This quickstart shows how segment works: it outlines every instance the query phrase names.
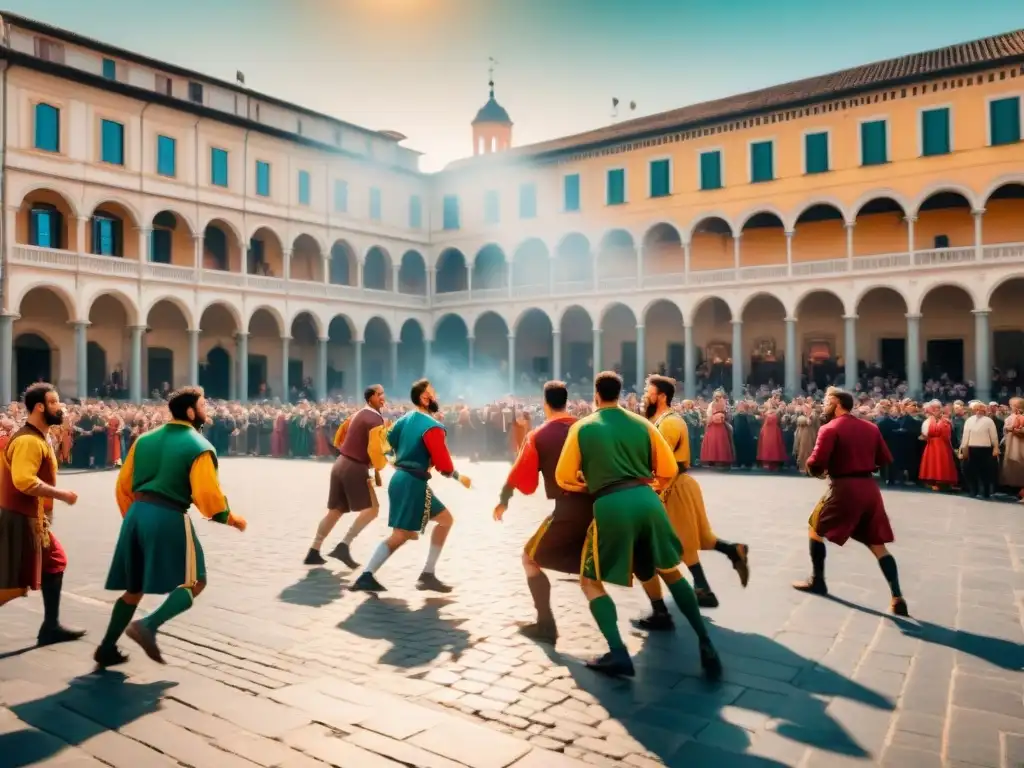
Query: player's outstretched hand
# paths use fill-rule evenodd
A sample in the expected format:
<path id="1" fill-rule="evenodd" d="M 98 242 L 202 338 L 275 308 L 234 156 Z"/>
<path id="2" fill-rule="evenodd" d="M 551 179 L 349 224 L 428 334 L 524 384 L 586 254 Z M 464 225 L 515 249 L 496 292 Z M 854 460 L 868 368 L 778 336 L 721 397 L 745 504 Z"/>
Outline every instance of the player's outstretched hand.
<path id="1" fill-rule="evenodd" d="M 247 526 L 247 522 L 245 518 L 232 513 L 229 520 L 229 524 L 240 532 L 245 532 Z"/>
<path id="2" fill-rule="evenodd" d="M 507 508 L 504 504 L 498 504 L 493 511 L 493 520 L 497 522 L 503 522 L 503 516 Z"/>
<path id="3" fill-rule="evenodd" d="M 468 476 L 460 474 L 459 481 L 462 486 L 467 489 L 470 489 L 472 484 L 471 480 Z"/>

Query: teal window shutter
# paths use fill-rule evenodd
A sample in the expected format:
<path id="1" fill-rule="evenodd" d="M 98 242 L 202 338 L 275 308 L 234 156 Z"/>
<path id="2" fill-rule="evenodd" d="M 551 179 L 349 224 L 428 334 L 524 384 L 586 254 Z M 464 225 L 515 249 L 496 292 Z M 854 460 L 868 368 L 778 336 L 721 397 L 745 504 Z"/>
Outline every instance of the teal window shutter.
<path id="1" fill-rule="evenodd" d="M 102 66 L 102 73 L 104 78 L 110 80 L 116 80 L 117 68 L 115 60 L 104 58 Z"/>
<path id="2" fill-rule="evenodd" d="M 60 152 L 60 110 L 48 104 L 40 103 L 35 105 L 35 149 L 51 152 Z"/>
<path id="3" fill-rule="evenodd" d="M 607 179 L 607 184 L 606 199 L 608 205 L 617 205 L 625 203 L 625 171 L 621 169 L 608 170 Z"/>
<path id="4" fill-rule="evenodd" d="M 162 176 L 171 177 L 176 177 L 176 140 L 170 137 L 160 135 L 157 139 L 157 173 Z"/>
<path id="5" fill-rule="evenodd" d="M 347 182 L 343 180 L 336 180 L 334 187 L 334 209 L 336 213 L 346 213 L 348 209 L 348 189 Z"/>
<path id="6" fill-rule="evenodd" d="M 990 145 L 995 146 L 1005 145 L 1019 142 L 1021 138 L 1021 110 L 1019 97 L 992 100 L 989 105 L 990 131 Z"/>
<path id="7" fill-rule="evenodd" d="M 299 171 L 298 178 L 298 196 L 300 205 L 309 205 L 311 197 L 310 186 L 310 174 L 306 171 Z"/>
<path id="8" fill-rule="evenodd" d="M 536 185 L 532 183 L 525 183 L 520 185 L 519 198 L 519 211 L 521 219 L 530 219 L 535 218 L 537 214 Z"/>
<path id="9" fill-rule="evenodd" d="M 416 195 L 412 195 L 410 198 L 409 225 L 411 229 L 418 229 L 422 227 L 422 202 L 420 196 Z"/>
<path id="10" fill-rule="evenodd" d="M 256 194 L 265 198 L 270 196 L 270 164 L 263 161 L 256 161 Z"/>
<path id="11" fill-rule="evenodd" d="M 652 161 L 650 164 L 650 197 L 663 197 L 671 194 L 670 170 L 670 161 L 666 159 Z"/>
<path id="12" fill-rule="evenodd" d="M 215 186 L 228 187 L 228 151 L 216 148 L 211 149 L 211 184 Z"/>
<path id="13" fill-rule="evenodd" d="M 811 174 L 824 173 L 829 171 L 829 144 L 827 131 L 805 135 L 805 174 Z"/>
<path id="14" fill-rule="evenodd" d="M 500 223 L 500 199 L 498 191 L 494 190 L 489 190 L 485 192 L 484 209 L 485 223 L 491 225 Z"/>
<path id="15" fill-rule="evenodd" d="M 950 112 L 948 108 L 937 108 L 921 112 L 922 126 L 922 156 L 934 156 L 947 154 L 951 151 L 950 130 Z"/>
<path id="16" fill-rule="evenodd" d="M 575 212 L 580 210 L 580 174 L 571 174 L 564 177 L 564 210 L 567 212 Z"/>
<path id="17" fill-rule="evenodd" d="M 723 188 L 722 179 L 721 152 L 716 150 L 702 153 L 700 157 L 700 168 L 701 190 L 715 190 Z"/>
<path id="18" fill-rule="evenodd" d="M 750 147 L 751 157 L 751 183 L 760 183 L 774 180 L 773 157 L 773 143 L 769 141 L 758 142 L 752 143 Z"/>
<path id="19" fill-rule="evenodd" d="M 106 216 L 95 216 L 92 223 L 93 237 L 92 250 L 95 255 L 116 256 L 120 254 L 121 231 L 121 222 Z"/>
<path id="20" fill-rule="evenodd" d="M 370 219 L 376 221 L 380 221 L 382 217 L 382 211 L 381 190 L 376 187 L 371 187 L 370 192 Z"/>
<path id="21" fill-rule="evenodd" d="M 459 198 L 455 195 L 445 195 L 443 199 L 443 219 L 442 224 L 444 230 L 457 230 L 460 228 L 459 205 Z"/>
<path id="22" fill-rule="evenodd" d="M 124 128 L 122 124 L 102 119 L 101 128 L 101 161 L 115 165 L 124 165 Z"/>
<path id="23" fill-rule="evenodd" d="M 29 244 L 46 248 L 54 248 L 59 247 L 59 239 L 55 245 L 54 232 L 54 212 L 45 208 L 33 208 L 30 212 L 30 225 Z"/>
<path id="24" fill-rule="evenodd" d="M 861 164 L 867 166 L 884 164 L 888 162 L 887 145 L 887 124 L 884 120 L 861 123 L 861 149 L 862 153 Z"/>
<path id="25" fill-rule="evenodd" d="M 172 232 L 167 229 L 158 228 L 151 231 L 151 261 L 155 263 L 171 264 Z"/>

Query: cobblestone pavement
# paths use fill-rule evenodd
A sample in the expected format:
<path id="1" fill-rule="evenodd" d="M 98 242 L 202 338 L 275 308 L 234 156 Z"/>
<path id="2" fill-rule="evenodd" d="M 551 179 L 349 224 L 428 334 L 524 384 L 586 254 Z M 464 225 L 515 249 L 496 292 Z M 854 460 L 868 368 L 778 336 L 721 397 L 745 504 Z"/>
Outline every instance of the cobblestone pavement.
<path id="1" fill-rule="evenodd" d="M 603 647 L 574 579 L 554 577 L 554 603 L 562 634 L 556 652 L 518 637 L 515 623 L 532 617 L 518 552 L 549 506 L 544 500 L 515 497 L 502 525 L 490 518 L 507 465 L 461 463 L 476 483 L 470 492 L 440 477 L 433 484 L 457 519 L 438 573 L 456 587 L 451 595 L 431 597 L 413 588 L 428 547 L 421 540 L 400 551 L 378 574 L 390 590 L 380 599 L 346 591 L 355 576 L 339 563 L 316 569 L 300 565 L 325 501 L 328 464 L 237 458 L 223 462 L 222 477 L 233 507 L 250 519 L 247 533 L 198 522 L 210 569 L 210 585 L 193 610 L 168 626 L 162 642 L 170 665 L 158 668 L 139 654 L 118 674 L 91 674 L 91 642 L 17 652 L 33 640 L 41 609 L 38 595 L 0 608 L 0 766 L 250 766 L 370 768 L 405 765 L 427 768 L 565 768 L 584 765 L 841 766 L 854 763 L 900 766 L 1024 766 L 1024 711 L 1019 590 L 1024 590 L 1024 508 L 922 493 L 888 493 L 902 581 L 915 620 L 890 619 L 885 584 L 872 558 L 857 545 L 828 551 L 831 600 L 806 596 L 788 588 L 808 567 L 804 524 L 822 484 L 804 479 L 699 473 L 713 524 L 722 536 L 750 542 L 753 576 L 743 591 L 724 557 L 706 552 L 704 566 L 723 606 L 706 614 L 727 668 L 723 682 L 711 686 L 700 679 L 696 644 L 688 631 L 648 638 L 631 631 L 626 638 L 638 664 L 635 681 L 607 681 L 588 672 L 580 661 Z M 75 509 L 59 508 L 56 526 L 72 561 L 66 579 L 65 619 L 91 630 L 87 640 L 98 641 L 114 597 L 101 589 L 119 521 L 112 497 L 112 472 L 64 477 L 82 498 Z M 622 625 L 646 608 L 640 587 L 613 591 Z M 354 555 L 363 562 L 385 531 L 386 507 L 379 521 L 354 544 Z M 327 552 L 349 525 L 344 519 L 325 547 Z"/>

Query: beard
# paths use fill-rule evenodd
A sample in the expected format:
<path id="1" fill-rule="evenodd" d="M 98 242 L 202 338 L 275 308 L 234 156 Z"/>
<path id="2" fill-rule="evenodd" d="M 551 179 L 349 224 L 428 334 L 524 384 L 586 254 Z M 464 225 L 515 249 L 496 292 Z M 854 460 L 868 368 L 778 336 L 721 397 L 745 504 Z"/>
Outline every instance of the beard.
<path id="1" fill-rule="evenodd" d="M 64 419 L 64 414 L 63 410 L 59 410 L 52 413 L 48 411 L 44 411 L 44 420 L 48 426 L 56 426 L 61 425 Z"/>
<path id="2" fill-rule="evenodd" d="M 831 421 L 835 416 L 835 408 L 823 411 L 822 418 L 822 423 L 827 423 Z"/>
<path id="3" fill-rule="evenodd" d="M 438 401 L 436 399 L 432 399 L 427 403 L 426 407 L 429 412 L 433 414 L 439 412 L 440 408 Z"/>
<path id="4" fill-rule="evenodd" d="M 648 419 L 652 418 L 655 414 L 658 408 L 657 403 L 646 401 L 644 403 L 644 411 L 645 415 Z"/>
<path id="5" fill-rule="evenodd" d="M 201 418 L 197 415 L 191 422 L 192 426 L 199 432 L 202 432 L 206 424 L 206 420 L 205 417 Z"/>

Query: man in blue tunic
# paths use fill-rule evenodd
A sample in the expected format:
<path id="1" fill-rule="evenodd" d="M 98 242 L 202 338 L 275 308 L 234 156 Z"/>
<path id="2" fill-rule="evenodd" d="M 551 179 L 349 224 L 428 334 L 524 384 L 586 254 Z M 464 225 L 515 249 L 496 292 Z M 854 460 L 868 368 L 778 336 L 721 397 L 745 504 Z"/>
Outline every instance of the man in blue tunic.
<path id="1" fill-rule="evenodd" d="M 412 384 L 410 395 L 415 408 L 397 420 L 388 434 L 388 441 L 395 453 L 395 471 L 388 485 L 390 536 L 376 548 L 364 571 L 352 586 L 350 590 L 379 593 L 387 590 L 375 578 L 374 573 L 399 548 L 408 541 L 418 539 L 430 522 L 435 522 L 427 561 L 417 583 L 417 589 L 447 593 L 452 589 L 436 577 L 434 571 L 453 522 L 452 515 L 434 494 L 428 483 L 431 466 L 444 476 L 458 480 L 466 489 L 471 486 L 470 479 L 456 471 L 446 444 L 446 428 L 437 418 L 439 407 L 434 389 L 426 378 Z"/>

